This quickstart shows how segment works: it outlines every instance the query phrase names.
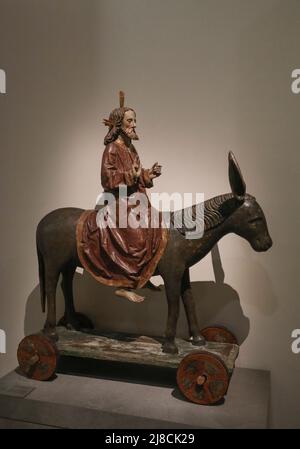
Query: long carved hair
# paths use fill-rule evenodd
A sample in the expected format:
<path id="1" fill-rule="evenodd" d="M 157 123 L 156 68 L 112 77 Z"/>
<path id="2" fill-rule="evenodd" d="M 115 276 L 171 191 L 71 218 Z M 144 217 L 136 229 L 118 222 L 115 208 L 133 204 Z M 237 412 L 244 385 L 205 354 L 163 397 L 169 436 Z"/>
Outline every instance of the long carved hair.
<path id="1" fill-rule="evenodd" d="M 110 114 L 108 120 L 104 120 L 104 122 L 108 127 L 109 125 L 109 130 L 104 139 L 104 144 L 106 145 L 116 140 L 118 137 L 121 131 L 122 122 L 124 117 L 125 113 L 126 112 L 130 110 L 134 112 L 135 112 L 132 108 L 126 107 L 115 108 Z"/>

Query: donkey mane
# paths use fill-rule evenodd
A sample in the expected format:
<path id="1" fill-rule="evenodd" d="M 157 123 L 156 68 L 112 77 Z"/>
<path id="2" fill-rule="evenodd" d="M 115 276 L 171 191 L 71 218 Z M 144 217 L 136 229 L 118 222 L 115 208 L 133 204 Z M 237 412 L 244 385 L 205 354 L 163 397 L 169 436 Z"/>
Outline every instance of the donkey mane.
<path id="1" fill-rule="evenodd" d="M 231 193 L 227 193 L 209 199 L 199 204 L 197 204 L 181 210 L 171 212 L 170 221 L 172 228 L 176 228 L 183 235 L 194 230 L 196 226 L 195 223 L 198 225 L 203 225 L 203 215 L 204 217 L 204 232 L 205 232 L 218 226 L 226 220 L 242 203 Z M 254 198 L 246 194 L 244 198 Z M 196 221 L 196 215 L 198 216 Z"/>

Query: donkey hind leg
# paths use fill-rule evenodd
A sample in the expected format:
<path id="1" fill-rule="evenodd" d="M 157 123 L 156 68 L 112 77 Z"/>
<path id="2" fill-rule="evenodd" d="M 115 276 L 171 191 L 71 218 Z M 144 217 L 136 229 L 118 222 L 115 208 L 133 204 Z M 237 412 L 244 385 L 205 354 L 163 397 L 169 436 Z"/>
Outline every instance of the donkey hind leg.
<path id="1" fill-rule="evenodd" d="M 70 330 L 93 329 L 94 327 L 92 321 L 88 317 L 81 313 L 76 312 L 74 305 L 73 288 L 73 280 L 76 269 L 76 265 L 71 265 L 62 271 L 62 279 L 61 286 L 63 293 L 65 301 L 65 311 L 64 315 L 60 321 L 59 320 L 58 326 L 63 326 Z"/>
<path id="2" fill-rule="evenodd" d="M 47 318 L 44 327 L 44 333 L 52 338 L 57 339 L 56 326 L 56 290 L 60 271 L 52 267 L 48 267 L 46 263 L 45 270 L 45 290 L 47 301 Z"/>
<path id="3" fill-rule="evenodd" d="M 165 279 L 165 285 L 166 293 L 168 304 L 168 312 L 167 325 L 165 335 L 165 340 L 162 346 L 163 352 L 167 353 L 178 354 L 178 349 L 175 343 L 176 329 L 179 315 L 179 311 L 180 289 L 180 281 L 175 277 L 168 280 Z"/>
<path id="4" fill-rule="evenodd" d="M 61 287 L 63 292 L 65 303 L 65 311 L 64 316 L 59 323 L 63 325 L 69 329 L 74 329 L 79 330 L 81 326 L 77 315 L 75 309 L 74 305 L 73 290 L 73 279 L 76 268 L 76 266 L 71 266 L 62 271 L 62 276 Z"/>
<path id="5" fill-rule="evenodd" d="M 187 319 L 190 336 L 190 340 L 194 345 L 201 346 L 205 345 L 205 339 L 200 335 L 198 322 L 197 319 L 196 309 L 193 295 L 192 294 L 191 286 L 190 282 L 189 269 L 186 269 L 182 278 L 181 287 L 181 295 L 184 306 Z"/>

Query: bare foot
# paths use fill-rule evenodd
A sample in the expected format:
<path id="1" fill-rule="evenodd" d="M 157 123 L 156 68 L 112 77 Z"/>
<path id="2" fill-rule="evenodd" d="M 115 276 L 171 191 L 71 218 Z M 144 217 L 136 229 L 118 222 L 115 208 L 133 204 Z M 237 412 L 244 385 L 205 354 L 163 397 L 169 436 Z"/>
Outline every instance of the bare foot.
<path id="1" fill-rule="evenodd" d="M 143 297 L 135 293 L 134 291 L 130 290 L 123 289 L 119 289 L 115 291 L 115 294 L 118 296 L 124 297 L 130 301 L 137 303 L 142 302 L 144 301 L 145 297 Z"/>

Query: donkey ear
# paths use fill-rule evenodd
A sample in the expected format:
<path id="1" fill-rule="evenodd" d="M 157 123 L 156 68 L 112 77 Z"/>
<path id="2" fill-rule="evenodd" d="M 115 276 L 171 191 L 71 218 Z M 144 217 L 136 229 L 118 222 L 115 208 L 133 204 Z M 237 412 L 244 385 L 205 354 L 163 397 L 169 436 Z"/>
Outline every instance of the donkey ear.
<path id="1" fill-rule="evenodd" d="M 232 192 L 237 199 L 242 199 L 245 197 L 246 191 L 246 185 L 242 175 L 241 171 L 234 155 L 232 151 L 230 151 L 228 155 L 229 169 L 229 180 Z"/>

